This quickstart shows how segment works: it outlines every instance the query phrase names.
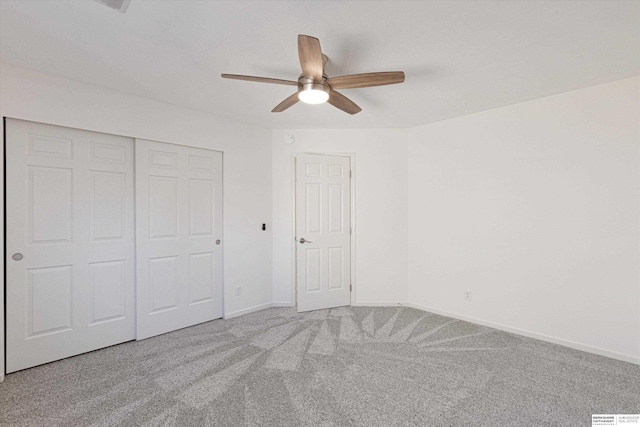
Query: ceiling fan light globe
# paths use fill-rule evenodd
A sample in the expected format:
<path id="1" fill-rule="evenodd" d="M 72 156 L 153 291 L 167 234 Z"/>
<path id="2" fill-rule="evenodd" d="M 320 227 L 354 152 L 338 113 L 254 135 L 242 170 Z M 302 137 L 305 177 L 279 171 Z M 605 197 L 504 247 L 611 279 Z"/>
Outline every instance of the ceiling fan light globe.
<path id="1" fill-rule="evenodd" d="M 320 104 L 326 102 L 329 98 L 329 87 L 321 83 L 310 82 L 302 84 L 300 88 L 298 94 L 299 101 L 309 104 Z"/>
<path id="2" fill-rule="evenodd" d="M 325 91 L 314 89 L 309 90 L 305 90 L 298 93 L 298 97 L 300 101 L 309 104 L 320 104 L 326 102 L 329 98 L 329 94 Z"/>

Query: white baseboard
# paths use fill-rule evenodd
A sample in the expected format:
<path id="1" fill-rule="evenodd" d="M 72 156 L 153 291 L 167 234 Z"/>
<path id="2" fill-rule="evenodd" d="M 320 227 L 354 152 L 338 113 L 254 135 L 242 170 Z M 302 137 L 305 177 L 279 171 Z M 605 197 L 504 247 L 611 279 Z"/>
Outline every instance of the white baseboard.
<path id="1" fill-rule="evenodd" d="M 603 349 L 571 341 L 526 330 L 511 327 L 493 322 L 466 316 L 413 303 L 403 303 L 403 305 L 412 308 L 462 320 L 504 331 L 560 345 L 578 350 L 603 356 L 631 363 L 640 365 L 640 358 Z"/>
<path id="2" fill-rule="evenodd" d="M 237 317 L 247 314 L 263 310 L 269 308 L 273 307 L 273 303 L 266 303 L 244 309 L 229 313 L 225 313 L 223 317 L 224 320 L 228 320 Z"/>
<path id="3" fill-rule="evenodd" d="M 295 303 L 289 302 L 273 302 L 272 305 L 272 307 L 295 307 Z"/>
<path id="4" fill-rule="evenodd" d="M 355 306 L 362 306 L 383 307 L 387 307 L 400 306 L 404 305 L 403 303 L 396 301 L 358 301 L 350 305 Z"/>

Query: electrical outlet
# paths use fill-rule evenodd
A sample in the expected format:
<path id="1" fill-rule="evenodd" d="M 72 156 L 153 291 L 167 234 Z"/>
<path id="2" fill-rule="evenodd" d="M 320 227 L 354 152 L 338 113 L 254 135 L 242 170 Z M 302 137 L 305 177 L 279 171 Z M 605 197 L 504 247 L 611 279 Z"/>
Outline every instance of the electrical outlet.
<path id="1" fill-rule="evenodd" d="M 236 296 L 240 296 L 241 294 L 241 286 L 237 286 L 236 289 L 236 293 L 235 291 Z"/>
<path id="2" fill-rule="evenodd" d="M 465 290 L 464 293 L 464 300 L 471 301 L 471 291 L 469 290 Z"/>

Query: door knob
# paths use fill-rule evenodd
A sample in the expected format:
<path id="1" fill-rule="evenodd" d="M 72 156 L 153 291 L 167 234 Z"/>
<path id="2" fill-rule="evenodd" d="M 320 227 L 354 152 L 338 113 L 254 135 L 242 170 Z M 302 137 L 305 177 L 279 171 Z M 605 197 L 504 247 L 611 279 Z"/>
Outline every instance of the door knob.
<path id="1" fill-rule="evenodd" d="M 12 259 L 15 261 L 19 261 L 23 259 L 23 255 L 20 253 L 15 253 L 12 255 Z"/>
<path id="2" fill-rule="evenodd" d="M 312 243 L 312 242 L 307 240 L 304 238 L 300 238 L 299 242 L 302 244 L 307 243 Z"/>
<path id="3" fill-rule="evenodd" d="M 220 245 L 221 244 L 221 240 L 219 239 L 218 238 L 215 242 L 216 245 Z"/>

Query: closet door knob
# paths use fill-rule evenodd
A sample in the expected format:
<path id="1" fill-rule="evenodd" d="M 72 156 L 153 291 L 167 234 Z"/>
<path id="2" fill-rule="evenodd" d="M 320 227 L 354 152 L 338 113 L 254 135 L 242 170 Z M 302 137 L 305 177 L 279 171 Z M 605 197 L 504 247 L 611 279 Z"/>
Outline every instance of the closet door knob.
<path id="1" fill-rule="evenodd" d="M 15 261 L 19 261 L 23 259 L 23 255 L 20 253 L 15 253 L 12 255 L 12 259 Z"/>

